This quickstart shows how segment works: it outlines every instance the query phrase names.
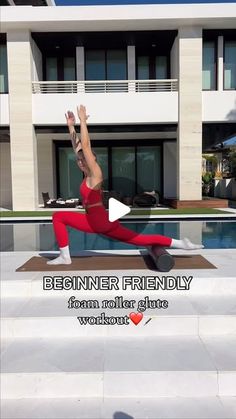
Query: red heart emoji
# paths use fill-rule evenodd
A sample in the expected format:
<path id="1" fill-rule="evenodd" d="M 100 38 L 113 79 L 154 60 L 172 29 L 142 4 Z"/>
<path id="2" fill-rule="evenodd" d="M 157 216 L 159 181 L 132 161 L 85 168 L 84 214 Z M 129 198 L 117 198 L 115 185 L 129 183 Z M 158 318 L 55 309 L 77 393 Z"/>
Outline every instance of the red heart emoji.
<path id="1" fill-rule="evenodd" d="M 142 320 L 143 316 L 143 313 L 137 313 L 133 312 L 129 314 L 129 317 L 134 324 L 137 325 L 138 325 L 138 323 Z"/>

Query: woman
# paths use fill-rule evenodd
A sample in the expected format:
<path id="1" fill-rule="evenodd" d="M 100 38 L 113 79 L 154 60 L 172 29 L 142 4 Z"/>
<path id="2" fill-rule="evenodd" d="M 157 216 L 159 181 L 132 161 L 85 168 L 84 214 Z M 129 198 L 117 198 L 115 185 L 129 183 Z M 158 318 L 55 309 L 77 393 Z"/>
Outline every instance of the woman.
<path id="1" fill-rule="evenodd" d="M 71 138 L 74 151 L 77 157 L 77 163 L 79 168 L 83 171 L 85 176 L 80 188 L 80 192 L 83 199 L 83 205 L 86 210 L 86 214 L 81 214 L 73 212 L 57 212 L 53 214 L 53 226 L 60 251 L 60 255 L 56 259 L 46 262 L 50 265 L 67 264 L 71 264 L 67 227 L 69 226 L 82 231 L 90 233 L 99 233 L 112 238 L 123 241 L 127 243 L 140 246 L 157 245 L 166 247 L 190 250 L 202 248 L 205 246 L 192 244 L 187 238 L 180 240 L 173 239 L 162 235 L 149 235 L 139 234 L 122 226 L 118 220 L 110 222 L 108 218 L 108 214 L 102 202 L 102 192 L 101 187 L 103 179 L 102 171 L 91 148 L 90 140 L 87 127 L 87 120 L 89 116 L 86 113 L 86 108 L 81 105 L 77 111 L 80 122 L 81 139 L 78 138 L 75 129 L 75 118 L 73 113 L 69 112 L 65 115 Z"/>

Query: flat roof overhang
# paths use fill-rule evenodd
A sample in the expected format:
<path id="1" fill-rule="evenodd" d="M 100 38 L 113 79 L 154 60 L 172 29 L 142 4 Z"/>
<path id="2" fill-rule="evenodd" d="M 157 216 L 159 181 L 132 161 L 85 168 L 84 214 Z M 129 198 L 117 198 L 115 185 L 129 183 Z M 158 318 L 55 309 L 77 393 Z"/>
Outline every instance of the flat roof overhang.
<path id="1" fill-rule="evenodd" d="M 34 7 L 30 6 L 12 7 L 5 6 L 1 7 L 1 32 L 6 32 L 10 30 L 27 29 L 31 31 L 44 31 L 48 32 L 59 31 L 107 31 L 142 30 L 166 30 L 177 29 L 184 26 L 199 26 L 204 29 L 234 29 L 236 16 L 236 3 L 209 3 L 207 4 L 181 4 L 135 5 L 113 6 L 71 6 L 49 7 Z"/>

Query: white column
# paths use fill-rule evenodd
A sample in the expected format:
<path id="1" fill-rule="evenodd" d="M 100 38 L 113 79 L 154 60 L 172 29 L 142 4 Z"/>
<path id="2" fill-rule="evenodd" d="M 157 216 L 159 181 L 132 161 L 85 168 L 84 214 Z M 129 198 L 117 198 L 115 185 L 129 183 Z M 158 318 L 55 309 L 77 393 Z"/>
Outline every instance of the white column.
<path id="1" fill-rule="evenodd" d="M 127 58 L 128 76 L 128 80 L 135 80 L 136 78 L 136 64 L 135 49 L 135 45 L 128 45 L 127 48 Z M 132 91 L 135 92 L 135 83 L 129 83 L 129 91 L 132 92 Z"/>
<path id="2" fill-rule="evenodd" d="M 33 210 L 38 207 L 38 183 L 37 160 L 36 137 L 32 121 L 32 66 L 31 39 L 30 32 L 26 30 L 22 31 L 12 31 L 7 33 L 8 74 L 9 80 L 9 98 L 10 120 L 11 169 L 12 171 L 12 198 L 14 210 Z"/>
<path id="3" fill-rule="evenodd" d="M 76 78 L 78 82 L 80 81 L 84 81 L 85 79 L 85 64 L 84 51 L 84 47 L 82 46 L 77 46 L 76 49 Z M 84 83 L 78 83 L 78 93 L 83 92 L 84 92 Z"/>
<path id="4" fill-rule="evenodd" d="M 128 80 L 135 80 L 136 76 L 136 66 L 135 49 L 135 45 L 128 45 L 127 48 L 127 55 L 128 73 Z"/>
<path id="5" fill-rule="evenodd" d="M 81 47 L 76 47 L 76 70 L 77 80 L 84 80 L 85 78 L 85 68 L 84 51 L 84 47 L 80 46 Z"/>
<path id="6" fill-rule="evenodd" d="M 223 83 L 224 76 L 223 75 L 224 63 L 223 65 L 224 47 L 224 40 L 223 36 L 219 36 L 218 38 L 217 57 L 218 74 L 217 79 L 217 88 L 219 91 L 223 91 L 224 90 Z"/>
<path id="7" fill-rule="evenodd" d="M 179 98 L 178 115 L 179 119 L 178 124 L 177 149 L 178 156 L 177 161 L 177 196 L 179 200 L 200 200 L 202 196 L 201 187 L 202 142 L 202 29 L 197 27 L 185 27 L 179 29 L 178 37 L 179 41 Z"/>

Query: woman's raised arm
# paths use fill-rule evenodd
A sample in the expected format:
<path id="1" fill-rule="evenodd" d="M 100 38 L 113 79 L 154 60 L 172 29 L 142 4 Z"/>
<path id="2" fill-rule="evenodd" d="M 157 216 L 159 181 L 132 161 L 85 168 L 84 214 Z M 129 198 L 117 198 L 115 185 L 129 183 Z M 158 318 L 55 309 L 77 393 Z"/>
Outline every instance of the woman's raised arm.
<path id="1" fill-rule="evenodd" d="M 101 169 L 96 160 L 96 158 L 92 151 L 90 139 L 87 126 L 87 120 L 89 116 L 90 115 L 87 115 L 85 106 L 81 105 L 80 105 L 79 109 L 77 106 L 77 113 L 80 120 L 80 128 L 81 144 L 83 153 L 87 164 L 90 170 L 93 177 L 97 178 L 102 176 L 102 172 Z"/>
<path id="2" fill-rule="evenodd" d="M 67 114 L 65 114 L 66 119 L 69 131 L 73 149 L 76 155 L 82 149 L 81 142 L 75 130 L 75 117 L 72 111 L 67 111 Z"/>

